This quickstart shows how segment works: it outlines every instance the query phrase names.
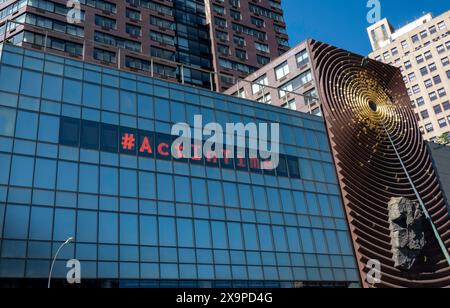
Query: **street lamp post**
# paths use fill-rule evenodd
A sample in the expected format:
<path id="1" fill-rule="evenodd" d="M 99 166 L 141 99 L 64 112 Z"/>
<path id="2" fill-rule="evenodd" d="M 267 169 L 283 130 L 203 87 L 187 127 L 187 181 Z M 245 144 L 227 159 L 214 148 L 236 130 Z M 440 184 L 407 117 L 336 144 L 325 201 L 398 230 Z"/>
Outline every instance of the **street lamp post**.
<path id="1" fill-rule="evenodd" d="M 63 247 L 75 241 L 75 238 L 73 237 L 69 237 L 58 249 L 53 259 L 50 270 L 49 275 L 48 282 L 48 286 L 49 290 L 51 286 L 51 278 L 54 266 L 54 265 L 59 254 Z"/>

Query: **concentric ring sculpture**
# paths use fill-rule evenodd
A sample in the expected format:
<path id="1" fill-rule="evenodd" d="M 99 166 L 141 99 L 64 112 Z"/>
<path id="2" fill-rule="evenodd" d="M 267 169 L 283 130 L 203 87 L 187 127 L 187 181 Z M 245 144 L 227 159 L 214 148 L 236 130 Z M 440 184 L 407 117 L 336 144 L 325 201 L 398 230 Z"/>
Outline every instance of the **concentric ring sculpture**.
<path id="1" fill-rule="evenodd" d="M 412 181 L 439 234 L 442 245 L 448 252 L 450 247 L 450 220 L 449 211 L 429 154 L 418 127 L 400 71 L 395 67 L 380 63 L 317 41 L 311 40 L 309 45 L 316 81 L 339 179 L 342 195 L 362 281 L 363 287 L 450 287 L 450 268 L 437 238 L 427 223 L 425 235 L 427 243 L 421 255 L 419 264 L 411 271 L 403 271 L 395 268 L 393 258 L 388 216 L 388 203 L 392 197 L 405 197 L 414 201 L 418 199 L 411 184 Z M 381 264 L 381 279 L 375 283 L 369 279 L 373 276 L 368 266 L 369 260 L 378 260 Z"/>

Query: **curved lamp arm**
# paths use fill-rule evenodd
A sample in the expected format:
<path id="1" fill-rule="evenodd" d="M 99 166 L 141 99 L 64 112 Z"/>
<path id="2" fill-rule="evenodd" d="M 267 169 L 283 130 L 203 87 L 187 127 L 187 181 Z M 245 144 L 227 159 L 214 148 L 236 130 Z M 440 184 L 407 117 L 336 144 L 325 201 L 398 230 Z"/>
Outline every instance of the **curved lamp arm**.
<path id="1" fill-rule="evenodd" d="M 69 237 L 58 249 L 52 261 L 52 262 L 49 274 L 48 283 L 48 288 L 52 287 L 51 286 L 51 279 L 54 266 L 57 258 L 59 254 L 63 247 L 75 241 L 75 238 L 71 237 Z"/>

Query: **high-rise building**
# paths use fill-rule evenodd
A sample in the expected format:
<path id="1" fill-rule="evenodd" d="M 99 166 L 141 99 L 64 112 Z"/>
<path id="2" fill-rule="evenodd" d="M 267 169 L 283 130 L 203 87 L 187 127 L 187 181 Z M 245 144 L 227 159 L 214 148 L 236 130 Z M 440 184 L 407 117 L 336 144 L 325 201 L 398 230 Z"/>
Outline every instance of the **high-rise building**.
<path id="1" fill-rule="evenodd" d="M 427 14 L 399 29 L 394 29 L 386 18 L 367 28 L 373 51 L 369 54 L 370 58 L 399 67 L 402 71 L 403 75 L 419 125 L 425 139 L 435 141 L 440 135 L 450 133 L 450 20 L 450 10 L 434 18 L 431 14 Z"/>
<path id="2" fill-rule="evenodd" d="M 257 71 L 247 77 L 228 89 L 224 93 L 257 101 L 263 103 L 269 104 L 316 115 L 321 115 L 321 111 L 317 93 L 317 89 L 310 59 L 310 41 L 304 41 Z"/>
<path id="3" fill-rule="evenodd" d="M 145 72 L 149 75 L 169 80 L 221 91 L 234 82 L 230 78 L 244 77 L 288 49 L 286 32 L 280 0 L 257 2 L 243 0 L 229 1 L 192 0 L 156 1 L 144 0 L 80 0 L 79 23 L 69 22 L 68 17 L 77 17 L 65 0 L 1 0 L 0 5 L 0 41 L 6 38 L 11 43 L 62 55 L 66 55 L 89 62 L 127 70 Z M 224 74 L 222 78 L 212 72 Z"/>
<path id="4" fill-rule="evenodd" d="M 216 76 L 221 91 L 225 90 L 236 83 L 237 79 L 242 79 L 249 75 L 279 56 L 289 50 L 288 37 L 281 4 L 281 0 L 266 0 L 262 1 L 242 0 L 227 0 L 215 1 L 207 0 L 208 19 L 211 25 L 211 38 L 213 42 L 214 68 L 220 74 Z"/>

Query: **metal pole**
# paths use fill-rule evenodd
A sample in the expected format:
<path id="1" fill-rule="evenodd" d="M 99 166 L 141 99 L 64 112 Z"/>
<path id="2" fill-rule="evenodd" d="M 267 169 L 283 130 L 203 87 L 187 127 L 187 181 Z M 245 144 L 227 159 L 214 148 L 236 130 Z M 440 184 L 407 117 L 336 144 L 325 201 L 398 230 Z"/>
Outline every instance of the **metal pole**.
<path id="1" fill-rule="evenodd" d="M 211 72 L 209 73 L 210 77 L 210 90 L 213 91 L 214 91 L 214 83 L 213 78 L 214 80 L 213 73 L 214 72 Z M 217 91 L 218 93 L 218 90 Z"/>
<path id="2" fill-rule="evenodd" d="M 398 158 L 403 169 L 411 185 L 426 218 L 429 222 L 432 228 L 434 234 L 445 257 L 447 262 L 450 267 L 450 256 L 444 242 L 443 242 L 437 229 L 433 222 L 429 213 L 424 204 L 408 171 L 389 133 L 383 122 L 382 124 L 384 129 L 395 152 L 397 157 Z"/>
<path id="3" fill-rule="evenodd" d="M 180 67 L 181 81 L 183 85 L 185 84 L 184 69 L 184 65 L 181 65 Z"/>
<path id="4" fill-rule="evenodd" d="M 54 266 L 55 263 L 58 256 L 60 252 L 64 246 L 69 244 L 73 242 L 74 240 L 74 238 L 73 237 L 69 237 L 58 249 L 53 259 L 50 270 L 49 274 L 48 283 L 48 287 L 50 290 L 51 286 L 51 279 Z"/>
<path id="5" fill-rule="evenodd" d="M 150 65 L 151 77 L 154 77 L 154 60 L 152 57 L 150 60 Z"/>
<path id="6" fill-rule="evenodd" d="M 47 47 L 48 34 L 48 30 L 46 30 L 45 33 L 44 49 L 44 53 L 46 51 Z"/>

